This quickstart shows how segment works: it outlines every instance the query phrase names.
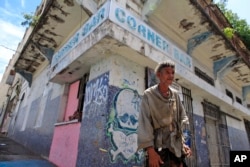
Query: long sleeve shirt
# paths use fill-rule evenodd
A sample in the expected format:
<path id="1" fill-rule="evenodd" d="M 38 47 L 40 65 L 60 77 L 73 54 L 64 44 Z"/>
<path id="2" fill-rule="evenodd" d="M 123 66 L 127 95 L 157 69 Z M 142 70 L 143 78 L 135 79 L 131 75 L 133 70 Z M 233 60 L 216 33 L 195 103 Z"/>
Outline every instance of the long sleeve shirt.
<path id="1" fill-rule="evenodd" d="M 152 146 L 155 148 L 169 148 L 173 152 L 179 156 L 180 152 L 177 150 L 181 151 L 182 143 L 173 141 L 171 141 L 171 134 L 178 134 L 177 129 L 181 134 L 182 132 L 181 128 L 183 123 L 188 123 L 188 119 L 185 111 L 178 95 L 176 91 L 171 88 L 170 91 L 171 93 L 169 98 L 166 98 L 161 95 L 157 85 L 151 87 L 144 91 L 144 94 L 142 98 L 141 106 L 139 116 L 139 123 L 137 131 L 138 133 L 138 149 L 143 149 L 147 147 Z"/>

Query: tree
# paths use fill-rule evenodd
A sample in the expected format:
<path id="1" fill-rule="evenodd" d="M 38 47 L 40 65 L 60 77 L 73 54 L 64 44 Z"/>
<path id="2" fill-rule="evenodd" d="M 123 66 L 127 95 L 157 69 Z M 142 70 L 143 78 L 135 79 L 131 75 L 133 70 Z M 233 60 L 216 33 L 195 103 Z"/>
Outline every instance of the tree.
<path id="1" fill-rule="evenodd" d="M 228 38 L 232 37 L 231 35 L 235 33 L 240 37 L 243 43 L 244 43 L 248 50 L 250 50 L 250 27 L 244 19 L 240 19 L 237 14 L 232 12 L 232 10 L 226 9 L 226 0 L 223 0 L 219 2 L 221 3 L 217 3 L 218 6 L 221 10 L 232 26 L 232 28 L 228 27 L 223 30 L 223 31 Z"/>
<path id="2" fill-rule="evenodd" d="M 24 19 L 26 20 L 21 23 L 22 26 L 26 26 L 26 25 L 34 27 L 38 22 L 39 20 L 39 16 L 33 15 L 31 12 L 30 14 L 24 13 L 23 15 Z"/>

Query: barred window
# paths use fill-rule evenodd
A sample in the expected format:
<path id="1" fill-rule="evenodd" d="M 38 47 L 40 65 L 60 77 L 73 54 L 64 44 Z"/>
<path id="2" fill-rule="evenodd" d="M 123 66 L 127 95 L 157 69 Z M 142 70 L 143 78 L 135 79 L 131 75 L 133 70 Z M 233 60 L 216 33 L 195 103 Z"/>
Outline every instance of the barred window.
<path id="1" fill-rule="evenodd" d="M 228 96 L 233 100 L 234 100 L 232 92 L 227 89 L 225 90 L 226 92 L 227 97 Z"/>
<path id="2" fill-rule="evenodd" d="M 214 82 L 214 80 L 204 72 L 199 69 L 200 68 L 195 67 L 195 75 L 196 75 L 200 78 L 208 83 L 213 86 L 215 85 Z"/>

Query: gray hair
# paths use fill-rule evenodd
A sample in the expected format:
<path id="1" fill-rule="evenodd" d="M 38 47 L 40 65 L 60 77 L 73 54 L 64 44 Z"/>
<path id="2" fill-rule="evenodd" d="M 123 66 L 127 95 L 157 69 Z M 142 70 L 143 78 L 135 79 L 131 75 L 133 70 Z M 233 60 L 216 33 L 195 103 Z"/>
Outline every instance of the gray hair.
<path id="1" fill-rule="evenodd" d="M 160 63 L 156 66 L 155 70 L 155 74 L 159 73 L 159 71 L 160 73 L 162 69 L 166 67 L 170 67 L 174 69 L 175 69 L 175 63 L 174 62 L 170 60 L 166 60 L 166 61 Z"/>

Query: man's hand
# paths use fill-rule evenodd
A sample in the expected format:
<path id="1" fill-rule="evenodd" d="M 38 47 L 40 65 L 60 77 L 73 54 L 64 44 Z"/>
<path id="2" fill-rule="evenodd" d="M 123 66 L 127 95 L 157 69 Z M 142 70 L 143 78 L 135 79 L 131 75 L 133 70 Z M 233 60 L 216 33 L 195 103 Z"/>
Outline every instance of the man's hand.
<path id="1" fill-rule="evenodd" d="M 148 147 L 147 150 L 148 155 L 149 167 L 159 167 L 161 166 L 159 165 L 164 163 L 161 159 L 159 155 L 154 149 L 153 147 Z"/>
<path id="2" fill-rule="evenodd" d="M 183 146 L 185 153 L 186 157 L 190 157 L 192 155 L 192 151 L 191 150 L 188 146 L 184 144 Z"/>

